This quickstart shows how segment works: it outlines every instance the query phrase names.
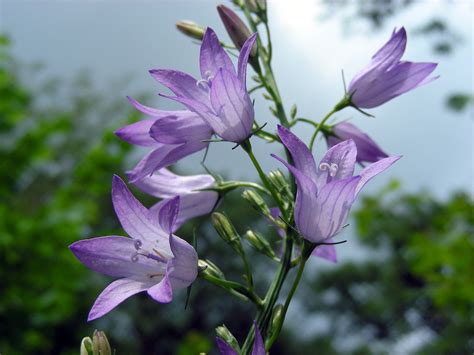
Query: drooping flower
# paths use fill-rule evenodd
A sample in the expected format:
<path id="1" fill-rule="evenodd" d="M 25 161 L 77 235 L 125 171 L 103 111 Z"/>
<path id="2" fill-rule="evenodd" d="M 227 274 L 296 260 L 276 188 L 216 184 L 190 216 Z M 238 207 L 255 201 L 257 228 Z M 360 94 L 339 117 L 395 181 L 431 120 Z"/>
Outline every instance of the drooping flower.
<path id="1" fill-rule="evenodd" d="M 131 182 L 136 182 L 145 177 L 150 175 L 157 170 L 170 165 L 191 154 L 206 148 L 209 143 L 205 141 L 212 137 L 212 129 L 203 119 L 196 114 L 190 111 L 166 111 L 148 107 L 129 97 L 129 101 L 140 111 L 151 118 L 143 120 L 121 128 L 114 133 L 125 142 L 140 146 L 153 148 L 136 166 L 129 174 L 129 178 Z"/>
<path id="2" fill-rule="evenodd" d="M 429 83 L 439 77 L 429 77 L 438 64 L 432 63 L 401 61 L 401 58 L 405 52 L 407 37 L 405 29 L 403 27 L 398 30 L 394 30 L 390 39 L 383 47 L 376 52 L 368 66 L 356 75 L 349 84 L 348 93 L 351 99 L 351 103 L 358 108 L 372 108 L 380 105 L 396 97 L 420 86 Z"/>
<path id="3" fill-rule="evenodd" d="M 320 245 L 312 251 L 311 256 L 319 257 L 327 260 L 334 263 L 337 263 L 337 256 L 336 249 L 334 245 Z M 272 217 L 276 219 L 280 218 L 281 212 L 278 207 L 272 207 L 270 209 Z M 274 225 L 277 229 L 279 236 L 283 238 L 285 235 L 284 230 L 279 227 L 280 226 Z M 301 250 L 295 247 L 296 252 L 299 256 Z"/>
<path id="4" fill-rule="evenodd" d="M 252 355 L 266 355 L 265 345 L 264 344 L 263 339 L 259 330 L 254 322 L 255 335 L 254 342 L 252 350 Z M 221 355 L 238 355 L 238 352 L 229 345 L 229 344 L 219 337 L 216 337 L 216 341 L 219 351 Z"/>
<path id="5" fill-rule="evenodd" d="M 279 157 L 272 155 L 286 166 L 295 177 L 297 184 L 297 192 L 295 208 L 295 222 L 298 230 L 304 238 L 314 243 L 325 242 L 339 232 L 344 225 L 351 207 L 358 193 L 367 182 L 377 175 L 385 170 L 401 157 L 396 156 L 384 158 L 366 167 L 358 175 L 353 176 L 354 169 L 356 161 L 357 149 L 353 140 L 346 140 L 330 148 L 326 153 L 318 166 L 307 146 L 297 137 L 286 128 L 278 126 L 278 134 L 282 142 L 289 151 L 294 163 L 294 167 Z"/>
<path id="6" fill-rule="evenodd" d="M 176 70 L 159 69 L 150 71 L 151 75 L 158 81 L 172 91 L 176 96 L 161 95 L 184 104 L 191 111 L 197 114 L 208 123 L 216 134 L 225 140 L 238 143 L 243 141 L 249 137 L 254 119 L 254 111 L 252 103 L 246 89 L 246 70 L 249 56 L 256 39 L 257 34 L 251 35 L 244 44 L 240 52 L 236 71 L 229 56 L 222 47 L 216 34 L 212 29 L 207 28 L 200 48 L 200 65 L 201 79 L 197 80 L 190 75 Z"/>
<path id="7" fill-rule="evenodd" d="M 134 183 L 139 188 L 143 191 L 153 196 L 164 199 L 150 208 L 150 213 L 153 214 L 162 207 L 163 204 L 167 203 L 167 200 L 178 196 L 180 197 L 180 207 L 173 231 L 178 229 L 183 223 L 192 218 L 204 215 L 210 214 L 216 205 L 219 196 L 217 192 L 213 191 L 196 191 L 198 190 L 208 188 L 215 184 L 215 179 L 210 175 L 205 174 L 201 175 L 185 176 L 181 176 L 173 173 L 166 168 L 162 168 L 150 176 L 146 176 Z"/>
<path id="8" fill-rule="evenodd" d="M 172 234 L 179 210 L 179 196 L 171 199 L 152 215 L 131 193 L 125 184 L 118 176 L 114 176 L 112 186 L 112 199 L 115 211 L 120 222 L 129 237 L 113 236 L 108 236 L 82 240 L 74 243 L 69 247 L 75 256 L 85 265 L 93 270 L 103 274 L 120 278 L 106 287 L 96 300 L 88 316 L 89 321 L 99 318 L 113 309 L 126 299 L 140 292 L 147 291 L 148 295 L 158 302 L 165 303 L 171 302 L 174 290 L 188 287 L 197 277 L 197 254 L 193 247 L 182 239 Z"/>
<path id="9" fill-rule="evenodd" d="M 326 136 L 328 148 L 330 148 L 346 140 L 352 139 L 357 147 L 357 154 L 356 161 L 361 164 L 365 162 L 375 162 L 388 156 L 369 136 L 354 125 L 348 122 L 341 122 L 333 127 L 332 134 Z"/>

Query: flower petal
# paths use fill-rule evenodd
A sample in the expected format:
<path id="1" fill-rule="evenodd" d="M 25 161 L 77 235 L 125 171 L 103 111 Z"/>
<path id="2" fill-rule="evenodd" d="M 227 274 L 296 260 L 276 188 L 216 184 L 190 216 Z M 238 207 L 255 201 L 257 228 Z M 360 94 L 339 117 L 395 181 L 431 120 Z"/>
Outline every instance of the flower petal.
<path id="1" fill-rule="evenodd" d="M 69 248 L 80 262 L 89 268 L 97 272 L 107 275 L 117 277 L 144 277 L 157 271 L 161 266 L 154 261 L 141 256 L 137 261 L 132 261 L 132 257 L 136 255 L 135 241 L 133 239 L 119 236 L 108 236 L 81 240 L 71 244 Z"/>
<path id="2" fill-rule="evenodd" d="M 168 242 L 168 234 L 159 227 L 157 221 L 154 222 L 148 218 L 148 210 L 131 194 L 126 185 L 120 177 L 114 175 L 112 185 L 112 199 L 115 211 L 124 230 L 133 238 L 139 240 L 144 243 L 148 243 L 158 249 L 163 250 L 169 254 L 170 250 Z"/>
<path id="3" fill-rule="evenodd" d="M 369 180 L 370 181 L 374 177 L 384 171 L 401 158 L 401 156 L 391 156 L 380 160 L 370 165 L 363 169 L 360 173 L 361 178 L 356 188 L 355 192 L 356 196 Z"/>
<path id="4" fill-rule="evenodd" d="M 200 117 L 196 114 L 188 111 L 188 114 L 184 116 L 169 116 L 158 120 L 149 128 L 149 135 L 157 142 L 167 144 L 179 144 L 194 141 L 201 142 L 210 138 L 211 138 L 213 132 L 209 125 Z"/>
<path id="5" fill-rule="evenodd" d="M 294 134 L 288 129 L 278 124 L 278 134 L 282 142 L 289 151 L 293 160 L 295 168 L 299 170 L 309 177 L 315 180 L 316 179 L 317 171 L 316 164 L 312 154 L 306 145 Z"/>
<path id="6" fill-rule="evenodd" d="M 223 68 L 231 72 L 235 73 L 234 67 L 230 58 L 226 52 L 222 47 L 216 34 L 212 29 L 208 27 L 204 35 L 200 49 L 200 70 L 202 78 L 206 80 L 216 75 L 219 69 Z"/>
<path id="7" fill-rule="evenodd" d="M 316 247 L 313 251 L 311 255 L 314 256 L 322 258 L 334 263 L 337 263 L 337 258 L 336 249 L 334 245 L 321 245 Z M 329 243 L 331 240 L 330 238 Z"/>
<path id="8" fill-rule="evenodd" d="M 168 277 L 174 289 L 186 288 L 196 279 L 198 268 L 198 256 L 194 248 L 186 241 L 176 236 L 171 235 L 169 241 L 174 258 L 169 260 L 167 269 Z"/>
<path id="9" fill-rule="evenodd" d="M 171 234 L 175 224 L 180 207 L 180 198 L 181 197 L 177 196 L 164 202 L 159 210 L 158 217 L 159 223 L 162 229 L 167 233 Z"/>
<path id="10" fill-rule="evenodd" d="M 173 295 L 173 290 L 168 276 L 168 272 L 167 272 L 161 281 L 157 284 L 149 288 L 147 292 L 152 298 L 158 302 L 163 303 L 169 303 L 172 301 Z"/>
<path id="11" fill-rule="evenodd" d="M 182 195 L 191 193 L 195 190 L 203 189 L 211 186 L 215 183 L 215 179 L 210 175 L 205 174 L 188 176 L 181 176 L 173 173 L 166 168 L 162 168 L 150 176 L 147 176 L 134 183 L 138 188 L 150 195 L 161 198 L 170 198 L 178 195 Z M 181 200 L 181 209 L 183 209 L 184 202 Z"/>
<path id="12" fill-rule="evenodd" d="M 132 124 L 123 127 L 114 132 L 122 140 L 134 145 L 143 146 L 152 146 L 156 145 L 156 140 L 150 136 L 150 129 L 157 120 L 155 117 L 154 119 L 150 119 L 142 120 Z"/>
<path id="13" fill-rule="evenodd" d="M 188 111 L 180 110 L 182 111 L 170 111 L 162 110 L 146 106 L 140 103 L 128 95 L 127 98 L 132 105 L 139 111 L 145 114 L 154 118 L 160 118 L 165 117 L 171 115 L 179 115 L 184 114 Z"/>
<path id="14" fill-rule="evenodd" d="M 216 134 L 228 141 L 239 143 L 249 137 L 254 119 L 254 110 L 250 98 L 243 85 L 234 73 L 224 69 L 220 69 L 212 81 L 210 98 L 212 106 L 215 112 L 218 117 L 218 121 L 214 120 L 209 122 Z"/>
<path id="15" fill-rule="evenodd" d="M 238 67 L 238 77 L 244 88 L 246 88 L 246 77 L 248 60 L 254 46 L 258 33 L 254 33 L 248 38 L 242 47 L 239 54 L 237 69 Z"/>
<path id="16" fill-rule="evenodd" d="M 260 332 L 255 322 L 254 321 L 254 325 L 255 333 L 254 342 L 252 350 L 252 355 L 266 355 L 266 352 L 264 343 Z"/>
<path id="17" fill-rule="evenodd" d="M 207 102 L 209 100 L 208 96 L 208 92 L 198 85 L 197 80 L 188 74 L 180 71 L 163 69 L 154 69 L 150 70 L 150 74 L 160 83 L 168 88 L 179 97 L 184 97 L 203 102 Z"/>
<path id="18" fill-rule="evenodd" d="M 101 317 L 109 312 L 125 300 L 130 297 L 140 292 L 147 290 L 152 284 L 149 282 L 140 281 L 124 278 L 115 281 L 108 285 L 97 298 L 88 316 L 88 322 Z"/>
<path id="19" fill-rule="evenodd" d="M 218 348 L 221 355 L 238 355 L 237 351 L 236 351 L 226 342 L 222 339 L 218 337 L 216 337 L 216 343 Z"/>

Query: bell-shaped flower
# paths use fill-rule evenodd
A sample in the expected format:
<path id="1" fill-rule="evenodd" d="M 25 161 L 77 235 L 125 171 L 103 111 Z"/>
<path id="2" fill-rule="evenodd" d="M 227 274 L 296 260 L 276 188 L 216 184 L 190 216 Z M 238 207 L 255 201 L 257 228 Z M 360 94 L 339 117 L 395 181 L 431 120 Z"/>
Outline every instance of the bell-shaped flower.
<path id="1" fill-rule="evenodd" d="M 197 191 L 211 187 L 215 184 L 215 179 L 210 175 L 205 174 L 189 176 L 181 176 L 173 173 L 166 168 L 162 168 L 151 175 L 147 176 L 136 182 L 134 184 L 143 191 L 153 196 L 164 199 L 150 208 L 150 213 L 154 214 L 155 210 L 159 210 L 168 200 L 178 196 L 180 197 L 180 207 L 173 231 L 177 230 L 183 223 L 192 218 L 209 214 L 215 207 L 218 201 L 219 196 L 217 192 L 213 191 Z"/>
<path id="2" fill-rule="evenodd" d="M 367 182 L 377 175 L 385 170 L 401 157 L 396 156 L 384 158 L 366 167 L 357 175 L 353 176 L 357 153 L 357 149 L 353 140 L 344 141 L 329 149 L 324 156 L 319 165 L 317 165 L 308 147 L 296 136 L 284 127 L 278 126 L 278 134 L 282 142 L 290 153 L 295 165 L 291 165 L 277 156 L 271 155 L 286 166 L 295 177 L 297 184 L 297 191 L 295 207 L 295 223 L 300 234 L 309 241 L 315 243 L 325 242 L 341 230 L 344 225 L 351 207 L 358 193 Z"/>
<path id="3" fill-rule="evenodd" d="M 254 112 L 253 105 L 246 88 L 246 69 L 251 51 L 256 39 L 257 34 L 251 35 L 244 44 L 240 52 L 236 71 L 230 57 L 222 47 L 216 34 L 212 29 L 207 28 L 200 48 L 200 65 L 201 79 L 197 80 L 190 75 L 180 71 L 174 70 L 159 69 L 150 71 L 151 75 L 162 84 L 168 88 L 176 95 L 175 97 L 162 95 L 183 104 L 191 111 L 197 114 L 208 123 L 216 134 L 225 140 L 238 143 L 243 141 L 249 137 L 254 119 Z"/>
<path id="4" fill-rule="evenodd" d="M 166 111 L 148 107 L 129 97 L 129 101 L 141 112 L 150 117 L 149 119 L 142 120 L 119 129 L 115 133 L 118 137 L 127 142 L 135 145 L 153 148 L 136 166 L 129 174 L 129 178 L 131 182 L 135 182 L 151 174 L 157 170 L 170 165 L 191 154 L 206 148 L 209 143 L 205 141 L 212 137 L 212 129 L 201 117 L 194 113 L 186 110 L 180 111 Z"/>
<path id="5" fill-rule="evenodd" d="M 341 122 L 333 127 L 332 134 L 326 135 L 328 149 L 346 140 L 352 139 L 357 147 L 357 154 L 356 161 L 361 164 L 365 162 L 375 162 L 388 156 L 369 136 L 354 125 L 348 122 Z"/>
<path id="6" fill-rule="evenodd" d="M 361 108 L 372 108 L 380 105 L 396 97 L 420 86 L 429 83 L 439 77 L 429 77 L 436 67 L 437 63 L 432 63 L 401 61 L 403 55 L 406 47 L 407 37 L 405 29 L 403 27 L 398 30 L 394 30 L 390 39 L 383 47 L 376 52 L 368 66 L 366 67 L 353 78 L 349 85 L 348 92 L 352 105 Z"/>
<path id="7" fill-rule="evenodd" d="M 260 332 L 254 321 L 254 325 L 255 333 L 254 342 L 252 350 L 252 355 L 266 355 L 265 345 L 262 337 Z M 221 355 L 238 355 L 238 352 L 234 349 L 225 341 L 219 337 L 216 337 L 217 346 Z"/>
<path id="8" fill-rule="evenodd" d="M 184 240 L 172 234 L 179 210 L 179 196 L 171 199 L 152 215 L 131 193 L 125 184 L 118 176 L 114 176 L 112 186 L 112 199 L 115 211 L 120 222 L 129 237 L 113 236 L 100 237 L 78 241 L 69 246 L 76 257 L 85 265 L 93 270 L 103 274 L 120 278 L 107 286 L 96 300 L 89 314 L 88 320 L 94 320 L 106 314 L 128 298 L 140 292 L 147 291 L 148 295 L 158 302 L 169 303 L 173 297 L 173 290 L 186 288 L 196 279 L 198 258 L 195 249 Z"/>

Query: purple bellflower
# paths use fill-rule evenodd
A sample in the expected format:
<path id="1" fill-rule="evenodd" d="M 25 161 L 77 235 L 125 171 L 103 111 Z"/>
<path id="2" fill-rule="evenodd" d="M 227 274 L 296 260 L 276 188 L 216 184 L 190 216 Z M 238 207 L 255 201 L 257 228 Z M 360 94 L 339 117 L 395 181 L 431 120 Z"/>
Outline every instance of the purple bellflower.
<path id="1" fill-rule="evenodd" d="M 131 194 L 126 185 L 118 176 L 114 176 L 112 186 L 112 199 L 115 211 L 123 228 L 131 238 L 116 236 L 108 236 L 82 240 L 74 243 L 69 247 L 76 257 L 85 265 L 93 270 L 103 274 L 120 278 L 107 286 L 96 300 L 88 316 L 89 321 L 99 318 L 113 309 L 126 299 L 140 292 L 147 291 L 148 295 L 160 303 L 170 303 L 173 297 L 173 290 L 187 287 L 197 278 L 197 254 L 193 247 L 182 239 L 171 234 L 179 212 L 179 196 L 169 200 L 153 215 Z"/>
<path id="2" fill-rule="evenodd" d="M 295 177 L 298 185 L 295 208 L 295 222 L 299 232 L 305 239 L 313 243 L 325 242 L 341 230 L 347 218 L 350 208 L 359 192 L 366 183 L 374 177 L 385 170 L 401 157 L 396 156 L 384 158 L 364 168 L 359 175 L 353 176 L 357 153 L 357 149 L 353 140 L 346 140 L 330 148 L 326 153 L 318 166 L 307 146 L 296 136 L 284 127 L 278 126 L 278 134 L 282 142 L 289 151 L 294 162 L 294 167 L 279 157 L 272 155 L 286 166 Z"/>
<path id="3" fill-rule="evenodd" d="M 252 350 L 252 355 L 266 355 L 265 345 L 264 344 L 263 339 L 259 330 L 255 324 L 255 338 Z M 238 355 L 238 352 L 229 345 L 229 344 L 219 337 L 216 337 L 216 341 L 219 351 L 221 355 Z"/>
<path id="4" fill-rule="evenodd" d="M 407 40 L 407 34 L 403 27 L 398 30 L 394 30 L 390 39 L 383 47 L 376 52 L 368 66 L 366 67 L 353 78 L 349 85 L 348 92 L 352 104 L 359 108 L 372 108 L 380 105 L 398 96 L 434 80 L 439 77 L 429 77 L 436 67 L 437 63 L 431 63 L 400 61 L 405 51 Z"/>
<path id="5" fill-rule="evenodd" d="M 121 128 L 115 132 L 118 137 L 127 142 L 135 145 L 153 148 L 137 165 L 129 174 L 129 178 L 131 182 L 136 182 L 157 170 L 172 164 L 185 157 L 191 154 L 206 148 L 209 143 L 205 141 L 210 139 L 213 133 L 211 127 L 198 115 L 190 111 L 165 111 L 145 106 L 133 99 L 128 97 L 133 106 L 143 113 L 151 118 L 140 121 Z"/>
<path id="6" fill-rule="evenodd" d="M 222 47 L 216 34 L 211 28 L 207 28 L 200 48 L 200 65 L 201 79 L 197 80 L 189 74 L 174 70 L 159 69 L 150 71 L 151 75 L 158 81 L 172 91 L 176 96 L 164 96 L 183 104 L 191 111 L 198 115 L 212 127 L 213 131 L 224 140 L 239 143 L 248 138 L 251 132 L 254 119 L 254 111 L 252 102 L 246 90 L 246 71 L 250 53 L 255 42 L 257 34 L 251 35 L 243 45 L 238 60 L 237 73 L 229 56 Z"/>
<path id="7" fill-rule="evenodd" d="M 162 168 L 150 176 L 147 176 L 134 183 L 140 189 L 150 195 L 164 199 L 150 208 L 150 213 L 154 214 L 155 210 L 159 210 L 168 200 L 178 196 L 180 197 L 180 207 L 173 231 L 177 230 L 183 223 L 192 218 L 209 214 L 213 210 L 217 203 L 219 195 L 214 191 L 195 191 L 198 190 L 208 188 L 215 184 L 215 179 L 210 175 L 205 174 L 201 175 L 186 176 L 182 176 L 172 173 L 167 168 Z"/>
<path id="8" fill-rule="evenodd" d="M 369 136 L 354 125 L 348 122 L 341 122 L 333 127 L 332 135 L 326 135 L 328 149 L 346 140 L 352 139 L 357 147 L 357 154 L 356 161 L 361 164 L 365 162 L 373 163 L 388 156 Z"/>

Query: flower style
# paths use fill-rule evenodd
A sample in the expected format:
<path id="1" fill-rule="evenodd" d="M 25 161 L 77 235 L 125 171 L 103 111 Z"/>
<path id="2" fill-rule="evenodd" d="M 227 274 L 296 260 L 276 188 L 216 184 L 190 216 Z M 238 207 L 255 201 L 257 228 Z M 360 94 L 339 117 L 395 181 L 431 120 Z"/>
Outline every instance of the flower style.
<path id="1" fill-rule="evenodd" d="M 394 30 L 390 39 L 383 47 L 376 52 L 368 66 L 366 67 L 353 78 L 349 85 L 348 92 L 352 104 L 359 108 L 372 108 L 380 105 L 398 96 L 418 87 L 428 83 L 439 77 L 429 77 L 436 67 L 437 63 L 418 63 L 400 60 L 405 51 L 407 39 L 407 34 L 403 27 L 398 30 Z"/>
<path id="2" fill-rule="evenodd" d="M 286 128 L 278 126 L 278 134 L 282 142 L 289 151 L 294 162 L 294 166 L 276 156 L 272 155 L 286 166 L 295 177 L 298 185 L 295 209 L 295 222 L 299 232 L 307 240 L 314 243 L 320 243 L 328 240 L 341 230 L 347 218 L 351 206 L 359 192 L 366 183 L 374 177 L 385 170 L 401 157 L 396 156 L 384 158 L 370 165 L 362 170 L 359 175 L 353 176 L 357 153 L 357 149 L 353 140 L 346 140 L 330 148 L 326 153 L 318 166 L 307 146 L 297 137 Z"/>
<path id="3" fill-rule="evenodd" d="M 122 226 L 130 238 L 118 236 L 108 236 L 82 240 L 74 243 L 69 247 L 74 254 L 84 265 L 100 273 L 120 278 L 108 285 L 96 300 L 88 316 L 89 321 L 99 318 L 113 309 L 126 299 L 140 292 L 147 291 L 148 295 L 158 302 L 165 303 L 171 302 L 173 295 L 173 289 L 187 288 L 197 278 L 197 254 L 193 247 L 182 239 L 171 234 L 179 212 L 179 196 L 169 200 L 158 210 L 152 215 L 131 193 L 125 184 L 118 176 L 114 176 L 112 186 L 112 199 L 114 208 Z"/>
<path id="4" fill-rule="evenodd" d="M 136 182 L 134 184 L 143 191 L 153 196 L 164 199 L 150 208 L 150 213 L 153 214 L 156 210 L 160 210 L 163 204 L 167 203 L 168 200 L 178 196 L 180 197 L 180 207 L 173 231 L 177 230 L 183 223 L 192 218 L 205 215 L 211 213 L 218 201 L 219 194 L 214 191 L 195 191 L 198 190 L 208 188 L 215 184 L 215 179 L 210 175 L 202 174 L 204 175 L 182 176 L 170 172 L 167 168 L 162 168 L 150 176 L 147 176 Z"/>
<path id="5" fill-rule="evenodd" d="M 213 132 L 209 125 L 200 117 L 196 114 L 190 111 L 165 111 L 145 106 L 133 99 L 128 97 L 133 106 L 143 113 L 151 118 L 143 120 L 121 128 L 115 132 L 118 137 L 129 143 L 140 146 L 154 148 L 137 165 L 129 174 L 129 178 L 131 182 L 136 182 L 145 177 L 150 175 L 155 171 L 172 164 L 185 157 L 191 154 L 206 148 L 209 143 L 205 141 L 210 139 Z"/>
<path id="6" fill-rule="evenodd" d="M 333 127 L 333 135 L 326 135 L 328 149 L 346 140 L 352 139 L 357 147 L 357 154 L 356 161 L 361 164 L 365 162 L 375 162 L 388 156 L 369 136 L 354 125 L 348 122 L 341 122 Z"/>
<path id="7" fill-rule="evenodd" d="M 172 91 L 176 96 L 163 96 L 182 103 L 191 111 L 198 115 L 211 126 L 214 132 L 224 140 L 239 143 L 248 138 L 251 132 L 254 119 L 254 111 L 252 103 L 246 89 L 246 69 L 251 51 L 256 39 L 257 33 L 250 36 L 242 47 L 238 60 L 237 73 L 230 58 L 220 44 L 218 37 L 211 28 L 207 28 L 200 48 L 200 70 L 202 79 L 197 80 L 189 74 L 174 70 L 159 69 L 150 71 L 151 75 L 158 81 Z"/>
<path id="8" fill-rule="evenodd" d="M 264 344 L 263 339 L 260 332 L 254 321 L 255 335 L 254 342 L 252 350 L 252 355 L 266 355 L 265 345 Z M 219 351 L 221 355 L 238 355 L 237 351 L 230 346 L 229 344 L 219 337 L 216 337 L 216 341 Z"/>

